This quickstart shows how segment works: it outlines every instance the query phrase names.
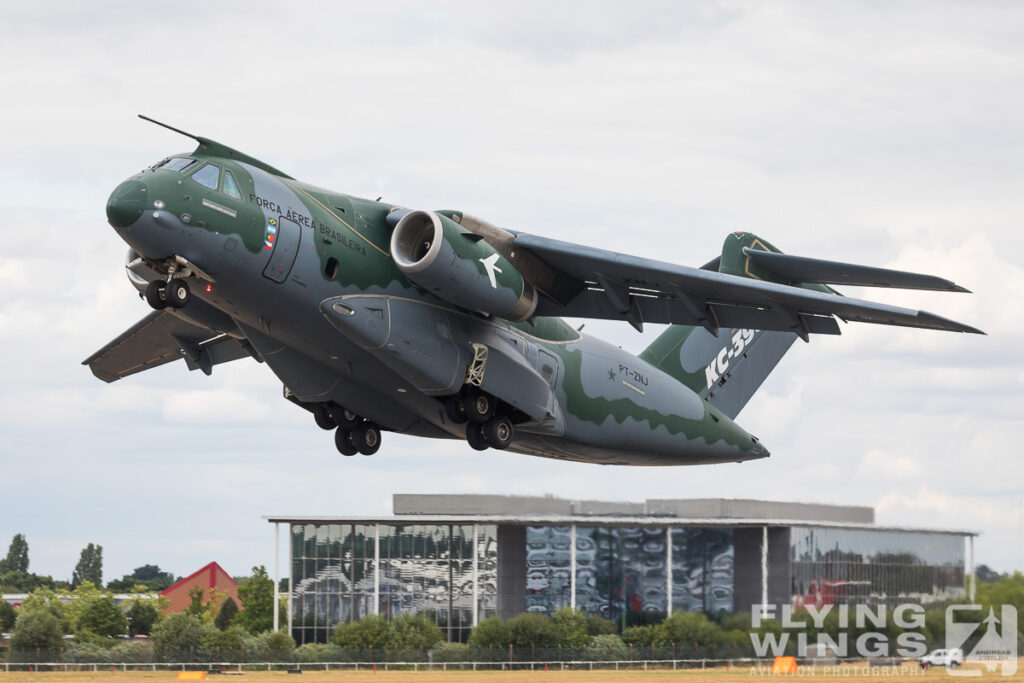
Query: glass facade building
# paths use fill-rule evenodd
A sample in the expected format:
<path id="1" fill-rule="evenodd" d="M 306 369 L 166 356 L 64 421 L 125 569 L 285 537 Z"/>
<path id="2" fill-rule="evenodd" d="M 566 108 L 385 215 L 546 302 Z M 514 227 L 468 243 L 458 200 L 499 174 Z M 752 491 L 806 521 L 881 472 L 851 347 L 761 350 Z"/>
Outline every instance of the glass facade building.
<path id="1" fill-rule="evenodd" d="M 733 612 L 733 535 L 729 529 L 652 527 L 575 527 L 575 563 L 571 551 L 572 527 L 527 526 L 527 587 L 526 610 L 550 614 L 561 607 L 574 606 L 581 611 L 619 621 L 628 613 L 650 612 L 664 614 L 675 611 Z"/>
<path id="2" fill-rule="evenodd" d="M 496 614 L 497 575 L 496 530 L 495 525 L 453 524 L 384 524 L 308 523 L 291 525 L 291 593 L 290 608 L 291 632 L 297 643 L 326 642 L 339 623 L 371 615 L 426 614 L 445 631 L 450 640 L 464 640 L 473 623 L 475 603 L 477 619 Z"/>
<path id="3" fill-rule="evenodd" d="M 854 603 L 868 604 L 910 602 L 921 604 L 954 597 L 963 593 L 965 577 L 965 547 L 963 534 L 919 533 L 904 531 L 835 528 L 830 527 L 791 527 L 791 581 L 794 606 Z"/>
<path id="4" fill-rule="evenodd" d="M 932 602 L 964 595 L 966 567 L 973 565 L 973 532 L 875 527 L 871 509 L 753 501 L 649 501 L 643 505 L 484 496 L 409 496 L 425 509 L 379 518 L 265 518 L 289 529 L 290 590 L 288 626 L 297 643 L 326 642 L 340 623 L 370 615 L 426 614 L 453 641 L 465 641 L 473 625 L 493 614 L 507 618 L 526 611 L 547 614 L 568 606 L 627 625 L 683 610 L 716 614 L 748 611 L 762 603 L 800 607 L 850 603 Z"/>

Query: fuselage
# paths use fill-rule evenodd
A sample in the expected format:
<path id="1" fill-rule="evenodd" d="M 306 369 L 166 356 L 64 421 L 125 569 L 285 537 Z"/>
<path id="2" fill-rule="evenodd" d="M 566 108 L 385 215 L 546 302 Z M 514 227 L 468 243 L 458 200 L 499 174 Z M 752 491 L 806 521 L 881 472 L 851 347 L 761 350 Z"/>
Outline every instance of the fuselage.
<path id="1" fill-rule="evenodd" d="M 766 450 L 739 426 L 680 382 L 624 350 L 577 331 L 556 317 L 516 323 L 460 308 L 410 281 L 396 266 L 389 249 L 393 223 L 388 217 L 401 207 L 316 188 L 287 177 L 251 158 L 201 147 L 193 153 L 176 155 L 126 180 L 112 193 L 107 209 L 109 222 L 158 278 L 165 276 L 167 264 L 188 263 L 190 288 L 197 303 L 176 313 L 246 342 L 283 382 L 290 398 L 303 405 L 332 401 L 389 430 L 433 438 L 465 438 L 464 428 L 447 417 L 441 400 L 461 390 L 480 347 L 487 346 L 491 355 L 483 387 L 509 405 L 517 421 L 511 450 L 545 457 L 610 464 L 675 465 L 739 461 L 768 456 Z M 438 212 L 457 223 L 463 218 L 458 212 Z"/>

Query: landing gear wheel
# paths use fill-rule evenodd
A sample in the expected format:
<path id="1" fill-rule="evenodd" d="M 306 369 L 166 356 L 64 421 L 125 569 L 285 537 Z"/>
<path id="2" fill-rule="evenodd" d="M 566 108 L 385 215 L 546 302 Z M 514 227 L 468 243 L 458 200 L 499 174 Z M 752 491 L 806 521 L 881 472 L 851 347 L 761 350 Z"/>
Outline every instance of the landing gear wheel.
<path id="1" fill-rule="evenodd" d="M 165 297 L 168 305 L 174 308 L 182 308 L 190 301 L 190 291 L 186 282 L 182 279 L 174 278 L 166 285 L 165 292 Z"/>
<path id="2" fill-rule="evenodd" d="M 511 444 L 513 439 L 514 433 L 513 425 L 508 417 L 503 415 L 499 415 L 491 418 L 488 422 L 483 425 L 483 432 L 488 444 L 493 447 L 500 450 L 508 448 Z"/>
<path id="3" fill-rule="evenodd" d="M 495 399 L 487 393 L 475 388 L 471 388 L 464 393 L 462 400 L 462 406 L 465 414 L 469 421 L 474 423 L 481 424 L 485 423 L 494 413 L 496 405 Z"/>
<path id="4" fill-rule="evenodd" d="M 145 291 L 145 298 L 148 304 L 155 310 L 161 310 L 167 307 L 168 304 L 164 297 L 165 295 L 164 282 L 155 280 L 149 283 Z"/>
<path id="5" fill-rule="evenodd" d="M 471 422 L 467 426 L 466 436 L 469 444 L 474 450 L 483 451 L 489 447 L 484 431 L 484 426 L 480 424 Z"/>
<path id="6" fill-rule="evenodd" d="M 361 419 L 358 415 L 336 404 L 331 404 L 329 408 L 331 416 L 336 424 L 340 427 L 350 430 L 352 430 L 360 423 Z"/>
<path id="7" fill-rule="evenodd" d="M 453 396 L 446 399 L 444 402 L 445 415 L 448 420 L 454 424 L 463 424 L 467 422 L 467 418 L 461 402 L 458 397 Z"/>
<path id="8" fill-rule="evenodd" d="M 359 451 L 353 442 L 349 431 L 342 428 L 338 428 L 335 433 L 335 444 L 337 449 L 342 455 L 349 456 L 354 455 Z"/>
<path id="9" fill-rule="evenodd" d="M 367 456 L 374 454 L 379 450 L 381 443 L 381 435 L 379 427 L 372 423 L 364 421 L 351 432 L 351 439 L 360 453 Z"/>
<path id="10" fill-rule="evenodd" d="M 328 430 L 333 429 L 337 426 L 326 407 L 322 404 L 316 406 L 313 411 L 314 419 L 318 427 L 324 430 Z"/>

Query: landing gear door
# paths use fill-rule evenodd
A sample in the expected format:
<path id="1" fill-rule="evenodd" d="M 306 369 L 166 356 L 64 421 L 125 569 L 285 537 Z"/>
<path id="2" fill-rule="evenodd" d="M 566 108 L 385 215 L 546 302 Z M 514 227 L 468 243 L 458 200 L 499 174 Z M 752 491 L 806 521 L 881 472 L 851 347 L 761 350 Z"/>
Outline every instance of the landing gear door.
<path id="1" fill-rule="evenodd" d="M 298 253 L 301 236 L 301 228 L 296 222 L 280 216 L 276 219 L 270 219 L 267 224 L 265 234 L 264 250 L 271 250 L 270 258 L 263 272 L 264 276 L 278 283 L 283 283 L 288 277 Z"/>

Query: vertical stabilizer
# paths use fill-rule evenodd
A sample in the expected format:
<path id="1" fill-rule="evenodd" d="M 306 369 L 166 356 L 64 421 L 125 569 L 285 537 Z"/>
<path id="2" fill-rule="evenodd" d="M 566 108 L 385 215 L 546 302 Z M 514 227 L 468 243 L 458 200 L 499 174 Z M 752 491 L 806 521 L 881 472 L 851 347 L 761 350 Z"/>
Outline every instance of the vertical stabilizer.
<path id="1" fill-rule="evenodd" d="M 795 333 L 744 329 L 719 329 L 717 338 L 705 328 L 686 325 L 672 325 L 641 353 L 640 357 L 683 383 L 731 418 L 735 418 L 783 357 L 798 337 Z M 736 232 L 726 238 L 718 265 L 719 272 L 786 284 L 791 284 L 774 273 L 757 265 L 743 252 L 744 248 L 782 253 L 773 245 L 751 233 Z M 819 291 L 836 293 L 825 285 L 808 284 L 800 286 Z"/>

